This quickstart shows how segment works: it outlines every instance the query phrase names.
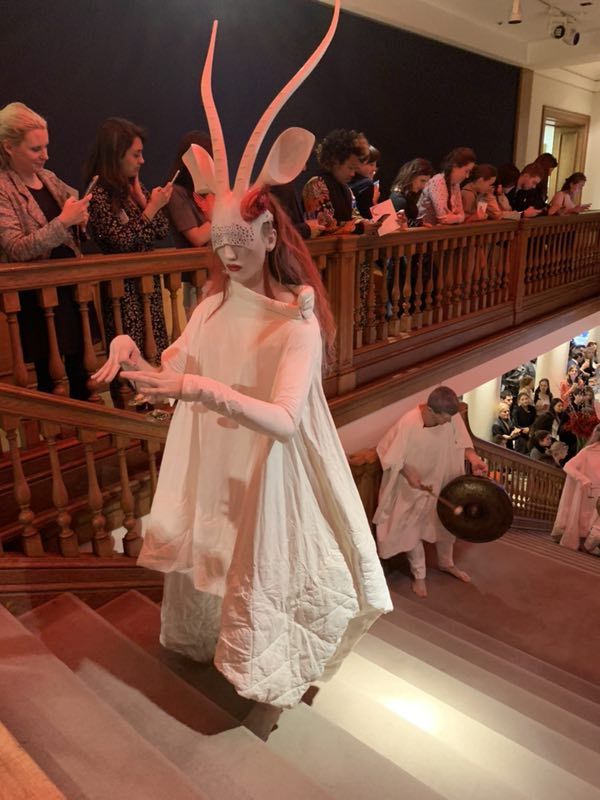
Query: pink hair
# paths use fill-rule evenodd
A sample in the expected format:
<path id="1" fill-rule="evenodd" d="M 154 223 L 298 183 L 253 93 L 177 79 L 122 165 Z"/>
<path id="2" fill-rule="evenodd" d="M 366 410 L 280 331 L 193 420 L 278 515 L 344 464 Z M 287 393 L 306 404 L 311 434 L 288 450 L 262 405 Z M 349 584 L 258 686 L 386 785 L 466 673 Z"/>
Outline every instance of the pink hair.
<path id="1" fill-rule="evenodd" d="M 248 222 L 254 221 L 267 210 L 273 215 L 273 226 L 277 233 L 276 247 L 268 254 L 265 264 L 265 288 L 270 294 L 268 273 L 282 285 L 291 286 L 307 285 L 313 288 L 315 299 L 315 314 L 319 322 L 324 346 L 325 362 L 329 363 L 333 359 L 336 329 L 327 294 L 320 275 L 303 240 L 297 232 L 288 216 L 276 198 L 270 194 L 267 187 L 253 188 L 242 198 L 240 209 L 243 219 Z"/>

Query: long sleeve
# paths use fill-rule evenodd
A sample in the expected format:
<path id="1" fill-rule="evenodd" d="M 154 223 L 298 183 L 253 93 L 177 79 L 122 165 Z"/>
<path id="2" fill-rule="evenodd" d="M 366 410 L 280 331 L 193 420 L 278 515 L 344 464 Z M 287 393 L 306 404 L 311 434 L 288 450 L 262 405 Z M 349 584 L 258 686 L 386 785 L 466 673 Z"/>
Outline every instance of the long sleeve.
<path id="1" fill-rule="evenodd" d="M 58 218 L 30 233 L 25 233 L 20 222 L 20 217 L 14 205 L 14 198 L 4 191 L 0 191 L 0 250 L 5 253 L 9 261 L 13 262 L 34 260 L 42 257 L 54 248 L 70 241 L 70 233 Z"/>
<path id="2" fill-rule="evenodd" d="M 322 343 L 318 323 L 314 318 L 296 324 L 297 330 L 293 330 L 281 355 L 270 401 L 256 399 L 218 381 L 197 374 L 184 374 L 182 400 L 190 402 L 201 402 L 208 408 L 247 427 L 283 442 L 291 438 L 298 430 L 306 405 L 309 392 L 314 377 L 320 368 Z"/>
<path id="3" fill-rule="evenodd" d="M 153 248 L 155 240 L 164 238 L 168 234 L 169 225 L 167 217 L 162 210 L 158 211 L 153 220 L 147 220 L 143 215 L 142 210 L 134 203 L 128 203 L 119 216 L 113 211 L 108 191 L 103 186 L 98 186 L 94 191 L 89 207 L 90 217 L 89 225 L 94 238 L 104 253 L 116 253 L 139 252 Z"/>

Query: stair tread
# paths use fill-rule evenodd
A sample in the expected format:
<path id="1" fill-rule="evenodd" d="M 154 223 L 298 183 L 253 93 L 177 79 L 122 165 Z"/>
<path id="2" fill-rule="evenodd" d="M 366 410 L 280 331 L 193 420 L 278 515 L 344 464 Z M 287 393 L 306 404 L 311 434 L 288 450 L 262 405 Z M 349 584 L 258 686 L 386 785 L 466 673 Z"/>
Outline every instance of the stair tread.
<path id="1" fill-rule="evenodd" d="M 422 690 L 410 680 L 405 681 L 353 651 L 338 672 L 314 699 L 313 709 L 385 756 L 446 798 L 454 800 L 517 800 L 600 800 L 599 786 L 587 780 L 592 769 L 589 763 L 582 766 L 585 777 L 580 777 L 578 764 L 573 763 L 570 770 L 557 765 L 466 714 Z"/>
<path id="2" fill-rule="evenodd" d="M 367 797 L 374 797 L 380 800 L 396 800 L 400 797 L 413 797 L 419 800 L 442 800 L 442 796 L 345 730 L 301 702 L 297 707 L 281 716 L 277 729 L 270 735 L 267 746 L 272 750 L 294 760 L 299 769 L 304 770 L 340 800 L 363 800 Z"/>
<path id="3" fill-rule="evenodd" d="M 415 688 L 418 693 L 425 693 L 432 701 L 466 717 L 569 772 L 577 764 L 577 773 L 600 787 L 600 728 L 587 720 L 583 720 L 569 711 L 555 705 L 551 699 L 542 699 L 499 677 L 490 674 L 468 658 L 464 660 L 411 633 L 388 624 L 380 626 L 379 631 L 364 636 L 355 649 L 356 654 Z"/>
<path id="4" fill-rule="evenodd" d="M 463 652 L 469 648 L 476 649 L 478 659 L 491 671 L 501 671 L 504 676 L 509 672 L 524 685 L 531 687 L 537 686 L 541 692 L 546 681 L 562 690 L 565 701 L 575 706 L 584 715 L 590 715 L 590 719 L 600 725 L 600 687 L 581 677 L 540 659 L 535 656 L 429 607 L 423 602 L 406 598 L 391 590 L 394 611 L 385 616 L 385 621 L 402 627 L 406 625 L 408 616 L 420 623 L 423 634 L 428 626 L 437 643 L 455 652 Z"/>
<path id="5" fill-rule="evenodd" d="M 211 799 L 220 800 L 224 797 L 223 785 L 219 785 L 219 774 L 231 775 L 231 760 L 235 757 L 235 783 L 241 797 L 264 798 L 285 796 L 287 800 L 304 800 L 308 797 L 323 800 L 330 795 L 286 758 L 269 749 L 246 729 L 240 726 L 224 731 L 216 736 L 191 737 L 176 720 L 170 718 L 160 710 L 138 702 L 136 709 L 132 709 L 135 699 L 115 686 L 109 686 L 106 678 L 92 673 L 88 668 L 83 677 L 98 686 L 105 685 L 105 691 L 117 702 L 121 713 L 136 713 L 138 719 L 143 718 L 145 735 L 155 735 L 152 741 L 193 780 L 202 780 L 201 785 Z M 169 656 L 173 656 L 177 664 L 178 654 L 170 654 L 158 645 L 158 634 L 160 626 L 160 609 L 144 596 L 132 591 L 103 606 L 96 613 L 88 609 L 81 615 L 100 617 L 103 624 L 113 629 L 121 641 L 127 637 L 118 627 L 137 633 L 162 660 L 157 659 L 148 651 L 129 640 L 129 646 L 155 664 L 155 670 L 170 675 L 178 690 L 183 683 L 186 690 L 182 695 L 198 695 L 199 691 L 177 677 L 166 664 L 170 664 Z M 207 671 L 208 667 L 183 658 L 191 676 Z M 238 798 L 230 792 L 227 796 L 228 800 Z M 244 710 L 249 710 L 248 701 L 244 701 Z M 207 784 L 207 771 L 211 773 L 211 780 Z M 227 683 L 230 692 L 234 689 Z"/>
<path id="6" fill-rule="evenodd" d="M 70 797 L 86 800 L 131 800 L 142 797 L 146 800 L 200 800 L 206 796 L 200 790 L 193 788 L 186 777 L 171 763 L 132 729 L 124 720 L 103 702 L 8 611 L 0 606 L 0 716 L 11 733 L 61 791 Z"/>
<path id="7" fill-rule="evenodd" d="M 190 659 L 162 647 L 159 642 L 160 620 L 160 608 L 148 598 L 134 590 L 123 594 L 99 608 L 97 612 L 125 635 L 153 656 L 161 661 L 184 680 L 213 700 L 238 720 L 243 720 L 252 707 L 251 701 L 239 696 L 230 684 L 212 664 L 200 664 Z"/>

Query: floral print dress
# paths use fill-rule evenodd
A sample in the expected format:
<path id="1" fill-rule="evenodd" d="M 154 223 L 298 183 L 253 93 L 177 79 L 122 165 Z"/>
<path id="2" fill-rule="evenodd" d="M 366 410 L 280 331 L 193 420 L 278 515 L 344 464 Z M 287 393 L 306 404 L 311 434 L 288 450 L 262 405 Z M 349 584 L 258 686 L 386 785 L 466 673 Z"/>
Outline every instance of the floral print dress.
<path id="1" fill-rule="evenodd" d="M 106 187 L 98 184 L 93 193 L 89 208 L 89 230 L 102 252 L 108 254 L 144 252 L 153 249 L 155 241 L 166 237 L 169 230 L 168 218 L 161 209 L 151 221 L 143 217 L 143 210 L 130 198 L 117 214 L 113 208 L 110 194 Z M 142 296 L 135 278 L 124 278 L 124 295 L 120 301 L 123 332 L 132 338 L 142 353 L 144 353 L 144 317 Z M 160 276 L 154 276 L 154 289 L 150 299 L 152 330 L 157 352 L 157 360 L 169 344 L 164 317 Z M 107 344 L 117 335 L 111 298 L 103 290 L 102 297 L 102 308 Z M 145 196 L 149 197 L 148 191 L 142 186 Z"/>

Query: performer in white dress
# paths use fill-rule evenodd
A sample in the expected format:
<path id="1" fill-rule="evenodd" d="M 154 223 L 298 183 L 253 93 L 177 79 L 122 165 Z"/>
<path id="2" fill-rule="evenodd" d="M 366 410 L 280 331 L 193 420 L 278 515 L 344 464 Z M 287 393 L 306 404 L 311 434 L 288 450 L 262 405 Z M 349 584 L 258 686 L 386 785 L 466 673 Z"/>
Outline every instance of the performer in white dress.
<path id="1" fill-rule="evenodd" d="M 442 385 L 432 391 L 425 403 L 404 414 L 379 442 L 377 450 L 384 471 L 378 505 L 374 518 L 377 528 L 378 549 L 381 559 L 388 559 L 402 552 L 407 553 L 413 579 L 412 590 L 420 597 L 427 597 L 424 541 L 436 543 L 439 568 L 464 581 L 469 581 L 469 576 L 453 564 L 453 546 L 455 537 L 444 528 L 436 512 L 436 499 L 420 487 L 430 487 L 436 495 L 451 480 L 465 473 L 465 459 L 471 462 L 474 474 L 487 474 L 486 464 L 477 455 L 463 420 L 458 413 L 459 401 L 453 390 Z"/>
<path id="2" fill-rule="evenodd" d="M 557 513 L 551 536 L 563 546 L 575 550 L 579 549 L 581 544 L 590 552 L 595 551 L 600 543 L 599 531 L 600 527 L 596 505 L 600 495 L 600 424 L 594 430 L 587 443 L 573 458 L 566 462 L 563 468 L 566 475 Z"/>
<path id="3" fill-rule="evenodd" d="M 333 348 L 334 325 L 320 277 L 302 240 L 265 186 L 289 182 L 303 168 L 315 140 L 312 134 L 297 128 L 283 132 L 277 140 L 255 185 L 247 190 L 254 161 L 268 125 L 283 101 L 277 98 L 260 121 L 241 160 L 233 192 L 229 187 L 225 148 L 209 85 L 215 32 L 214 28 L 202 82 L 202 94 L 211 132 L 215 162 L 195 144 L 184 159 L 194 177 L 196 191 L 215 193 L 211 242 L 227 273 L 225 290 L 199 304 L 181 337 L 163 353 L 161 370 L 155 372 L 144 363 L 129 337 L 117 337 L 111 344 L 109 361 L 96 377 L 108 381 L 122 365 L 130 365 L 123 375 L 151 400 L 164 397 L 179 399 L 170 427 L 151 513 L 139 564 L 166 572 L 161 637 L 162 644 L 199 660 L 211 659 L 241 695 L 279 709 L 296 705 L 312 681 L 330 676 L 355 642 L 391 603 L 370 529 L 321 386 L 322 356 Z M 286 87 L 288 94 L 305 78 L 331 40 L 339 12 L 338 0 L 329 34 L 293 84 Z M 249 727 L 265 736 L 269 730 L 253 720 Z"/>

